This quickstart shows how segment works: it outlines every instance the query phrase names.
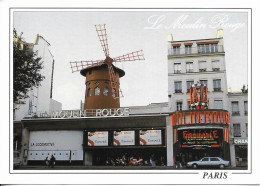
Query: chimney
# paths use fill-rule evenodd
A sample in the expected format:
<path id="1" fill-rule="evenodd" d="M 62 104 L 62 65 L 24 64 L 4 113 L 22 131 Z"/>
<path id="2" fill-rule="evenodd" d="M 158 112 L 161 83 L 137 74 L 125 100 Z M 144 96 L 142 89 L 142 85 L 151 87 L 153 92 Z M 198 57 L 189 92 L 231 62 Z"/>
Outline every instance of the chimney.
<path id="1" fill-rule="evenodd" d="M 223 29 L 218 29 L 217 32 L 217 38 L 223 38 Z"/>
<path id="2" fill-rule="evenodd" d="M 173 37 L 172 34 L 168 34 L 168 42 L 172 42 L 173 41 Z"/>

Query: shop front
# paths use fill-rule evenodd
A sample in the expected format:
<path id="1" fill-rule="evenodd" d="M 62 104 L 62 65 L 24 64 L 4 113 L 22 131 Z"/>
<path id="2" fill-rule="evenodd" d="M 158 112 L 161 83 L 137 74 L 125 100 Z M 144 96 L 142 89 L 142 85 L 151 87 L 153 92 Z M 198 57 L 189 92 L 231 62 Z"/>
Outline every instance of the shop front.
<path id="1" fill-rule="evenodd" d="M 165 145 L 165 128 L 160 127 L 158 128 L 154 128 L 140 128 L 117 130 L 109 129 L 105 131 L 85 131 L 84 135 L 85 137 L 84 145 L 85 153 L 85 157 L 89 157 L 93 160 L 91 165 L 102 165 L 111 164 L 111 161 L 116 162 L 117 159 L 121 159 L 124 155 L 128 164 L 131 158 L 136 159 L 142 159 L 144 164 L 149 162 L 150 157 L 154 154 L 157 164 L 162 165 L 166 165 L 166 157 L 167 151 Z M 87 162 L 90 164 L 92 162 Z"/>
<path id="2" fill-rule="evenodd" d="M 173 129 L 173 140 L 174 158 L 180 160 L 184 165 L 190 161 L 195 161 L 200 159 L 203 157 L 220 157 L 226 160 L 230 160 L 229 139 L 229 115 L 227 111 L 223 110 L 192 110 L 175 113 L 171 116 L 172 125 Z"/>
<path id="3" fill-rule="evenodd" d="M 166 124 L 169 120 L 168 114 L 163 114 L 151 115 L 147 115 L 102 117 L 47 118 L 29 119 L 22 120 L 23 127 L 22 146 L 23 165 L 43 165 L 46 158 L 50 159 L 51 154 L 55 156 L 57 165 L 86 165 L 91 166 L 106 165 L 107 160 L 122 158 L 123 155 L 126 156 L 128 163 L 131 158 L 137 159 L 141 159 L 149 163 L 150 156 L 154 155 L 158 165 L 167 165 L 167 143 Z"/>
<path id="4" fill-rule="evenodd" d="M 233 142 L 234 143 L 235 151 L 235 156 L 236 166 L 239 167 L 247 167 L 248 165 L 248 141 L 247 139 L 235 138 Z"/>

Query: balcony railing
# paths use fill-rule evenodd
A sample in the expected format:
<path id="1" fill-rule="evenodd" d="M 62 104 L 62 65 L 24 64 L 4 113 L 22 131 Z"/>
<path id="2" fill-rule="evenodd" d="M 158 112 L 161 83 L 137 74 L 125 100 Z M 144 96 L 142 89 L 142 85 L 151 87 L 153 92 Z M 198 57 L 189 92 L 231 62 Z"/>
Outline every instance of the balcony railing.
<path id="1" fill-rule="evenodd" d="M 182 93 L 182 90 L 178 89 L 177 90 L 176 88 L 175 93 Z"/>
<path id="2" fill-rule="evenodd" d="M 190 50 L 188 50 L 183 47 L 182 48 L 174 47 L 174 48 L 172 47 L 168 49 L 168 55 L 178 56 L 183 55 L 201 54 L 205 54 L 218 53 L 223 53 L 224 51 L 223 45 L 216 45 L 218 46 L 210 47 L 212 46 L 208 47 L 192 47 L 188 49 Z"/>
<path id="3" fill-rule="evenodd" d="M 220 92 L 221 90 L 221 88 L 213 88 L 214 92 Z"/>
<path id="4" fill-rule="evenodd" d="M 232 111 L 232 116 L 239 116 L 240 114 L 240 112 L 238 111 Z"/>

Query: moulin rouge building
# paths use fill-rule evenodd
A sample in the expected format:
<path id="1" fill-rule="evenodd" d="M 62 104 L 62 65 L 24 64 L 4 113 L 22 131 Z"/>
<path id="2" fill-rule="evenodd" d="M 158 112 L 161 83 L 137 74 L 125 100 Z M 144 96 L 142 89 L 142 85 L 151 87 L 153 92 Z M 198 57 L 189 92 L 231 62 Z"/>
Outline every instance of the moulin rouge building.
<path id="1" fill-rule="evenodd" d="M 218 156 L 231 161 L 233 157 L 230 153 L 231 142 L 230 137 L 230 115 L 228 109 L 227 89 L 222 31 L 220 29 L 216 38 L 200 40 L 180 41 L 173 41 L 169 42 L 168 68 L 169 72 L 169 105 L 151 105 L 140 108 L 120 108 L 120 95 L 119 79 L 126 73 L 112 64 L 113 60 L 129 60 L 124 56 L 112 59 L 106 51 L 108 46 L 100 41 L 107 58 L 101 62 L 88 63 L 82 68 L 83 63 L 72 65 L 85 77 L 86 93 L 85 98 L 84 111 L 58 111 L 44 118 L 26 118 L 22 120 L 21 149 L 23 165 L 40 165 L 46 157 L 54 153 L 58 165 L 76 164 L 81 165 L 104 165 L 108 158 L 122 157 L 125 153 L 136 158 L 141 157 L 145 160 L 149 160 L 151 154 L 155 154 L 157 165 L 173 166 L 177 155 L 181 157 L 183 163 L 201 158 L 205 156 Z M 137 51 L 131 59 L 142 59 L 142 55 Z"/>

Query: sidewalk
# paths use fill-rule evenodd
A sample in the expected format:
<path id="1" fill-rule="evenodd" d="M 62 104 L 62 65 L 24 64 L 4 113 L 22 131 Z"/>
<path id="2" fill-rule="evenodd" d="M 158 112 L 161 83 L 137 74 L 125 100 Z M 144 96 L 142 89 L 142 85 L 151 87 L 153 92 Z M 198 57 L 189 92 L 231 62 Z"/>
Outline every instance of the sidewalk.
<path id="1" fill-rule="evenodd" d="M 124 166 L 126 167 L 118 166 L 56 166 L 53 168 L 48 167 L 44 166 L 22 166 L 14 169 L 15 170 L 195 170 L 197 169 L 188 168 L 184 167 L 180 169 L 181 168 L 175 168 L 172 166 L 158 166 L 154 167 L 148 166 Z M 229 167 L 224 169 L 222 170 L 247 170 L 247 167 Z M 223 169 L 211 168 L 200 168 L 196 170 L 221 170 Z"/>

